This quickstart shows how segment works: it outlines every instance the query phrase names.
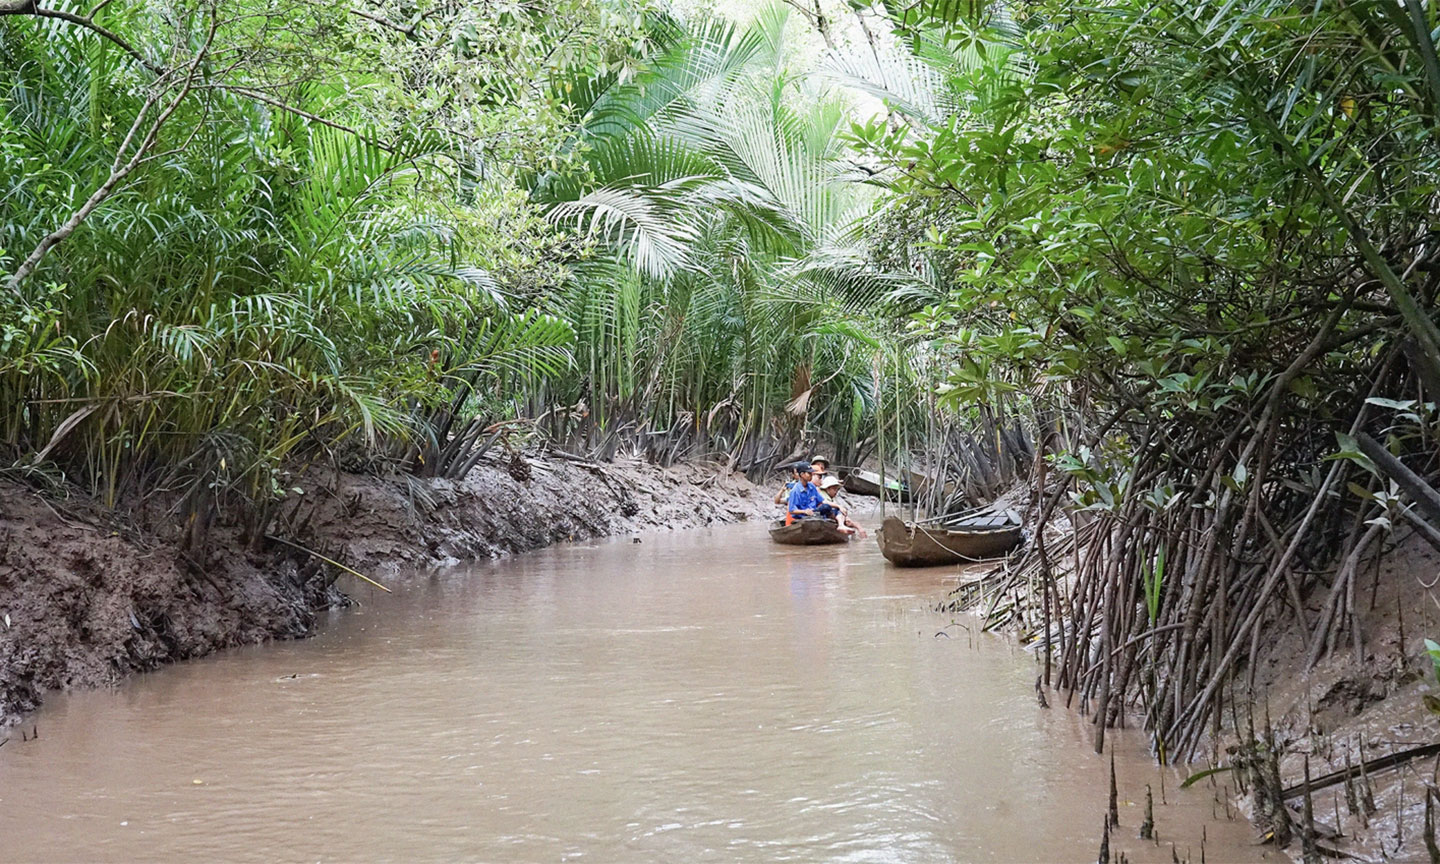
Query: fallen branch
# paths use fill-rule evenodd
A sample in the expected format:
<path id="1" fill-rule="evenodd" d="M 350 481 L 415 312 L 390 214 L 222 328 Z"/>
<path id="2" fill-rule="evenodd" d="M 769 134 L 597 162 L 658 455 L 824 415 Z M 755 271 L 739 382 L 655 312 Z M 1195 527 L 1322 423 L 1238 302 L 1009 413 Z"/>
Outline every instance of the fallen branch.
<path id="1" fill-rule="evenodd" d="M 1440 494 L 1433 487 L 1394 456 L 1382 445 L 1363 432 L 1357 432 L 1354 437 L 1362 452 L 1387 476 L 1394 480 L 1427 516 L 1433 522 L 1440 522 Z"/>
<path id="2" fill-rule="evenodd" d="M 358 578 L 387 593 L 393 593 L 386 586 L 350 567 L 301 545 L 274 535 L 266 534 L 266 539 L 281 543 L 311 555 L 344 571 Z"/>
<path id="3" fill-rule="evenodd" d="M 1397 767 L 1413 760 L 1440 754 L 1440 743 L 1414 748 L 1369 760 L 1323 776 L 1307 783 L 1301 783 L 1284 789 L 1281 794 L 1283 798 L 1287 799 L 1303 795 L 1308 788 L 1311 793 L 1343 782 L 1353 776 L 1386 770 Z"/>

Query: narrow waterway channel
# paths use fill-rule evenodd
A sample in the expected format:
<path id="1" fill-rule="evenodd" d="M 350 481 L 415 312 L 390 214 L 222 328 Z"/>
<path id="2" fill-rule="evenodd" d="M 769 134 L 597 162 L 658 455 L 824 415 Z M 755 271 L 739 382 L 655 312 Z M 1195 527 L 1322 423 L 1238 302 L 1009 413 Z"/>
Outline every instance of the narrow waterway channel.
<path id="1" fill-rule="evenodd" d="M 335 616 L 316 639 L 235 651 L 132 680 L 117 689 L 54 697 L 34 719 L 40 738 L 0 748 L 0 860 L 466 860 L 503 862 L 1094 861 L 1108 794 L 1108 763 L 1089 750 L 1084 717 L 1035 704 L 1033 660 L 1005 638 L 975 635 L 932 610 L 957 577 L 953 568 L 904 572 L 885 565 L 871 539 L 844 549 L 772 546 L 758 525 L 574 545 L 412 580 L 390 597 L 361 591 L 362 607 Z M 1166 775 L 1166 806 L 1140 736 L 1117 737 L 1121 814 L 1115 845 L 1135 861 L 1171 861 L 1171 846 L 1198 863 L 1202 828 L 1209 862 L 1262 860 L 1248 823 L 1211 818 L 1214 793 L 1208 786 L 1179 793 L 1177 772 Z M 1147 783 L 1154 786 L 1159 845 L 1135 841 Z"/>

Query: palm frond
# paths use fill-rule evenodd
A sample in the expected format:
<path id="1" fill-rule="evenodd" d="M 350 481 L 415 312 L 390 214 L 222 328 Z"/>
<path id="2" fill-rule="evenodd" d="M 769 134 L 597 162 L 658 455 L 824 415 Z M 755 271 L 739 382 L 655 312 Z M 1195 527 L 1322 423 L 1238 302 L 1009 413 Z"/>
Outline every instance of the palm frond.
<path id="1" fill-rule="evenodd" d="M 687 246 L 699 233 L 676 202 L 678 196 L 701 185 L 705 177 L 678 178 L 659 187 L 609 186 L 594 190 L 573 201 L 561 202 L 550 209 L 549 218 L 558 224 L 570 224 L 583 233 L 615 248 L 618 254 L 630 260 L 639 271 L 655 278 L 664 279 L 686 266 L 689 255 Z"/>

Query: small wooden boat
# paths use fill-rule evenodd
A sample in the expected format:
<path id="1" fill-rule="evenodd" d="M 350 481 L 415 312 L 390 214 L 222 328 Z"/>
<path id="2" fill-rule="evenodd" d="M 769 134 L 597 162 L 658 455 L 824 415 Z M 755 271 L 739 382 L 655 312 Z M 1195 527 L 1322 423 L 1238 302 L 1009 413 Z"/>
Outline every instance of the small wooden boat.
<path id="1" fill-rule="evenodd" d="M 908 482 L 910 489 L 917 493 L 922 493 L 935 487 L 939 484 L 939 480 L 934 476 L 921 470 L 911 468 L 906 472 L 908 475 Z"/>
<path id="2" fill-rule="evenodd" d="M 880 497 L 882 490 L 880 475 L 874 472 L 856 469 L 846 474 L 843 480 L 843 485 L 846 490 L 854 494 Z M 889 501 L 909 501 L 909 490 L 907 486 L 887 474 L 884 485 Z"/>
<path id="3" fill-rule="evenodd" d="M 841 532 L 837 524 L 827 519 L 800 519 L 786 526 L 782 520 L 772 523 L 769 532 L 773 542 L 785 545 L 814 545 L 839 544 L 848 542 L 853 535 Z"/>
<path id="4" fill-rule="evenodd" d="M 930 566 L 970 562 L 1003 556 L 1019 545 L 1023 539 L 1022 528 L 1004 516 L 990 516 L 967 519 L 957 524 L 934 526 L 908 524 L 895 517 L 886 518 L 875 536 L 885 558 L 898 566 L 907 567 Z"/>
<path id="5" fill-rule="evenodd" d="M 914 469 L 910 469 L 907 473 L 909 478 L 907 487 L 912 499 L 927 499 L 938 494 L 938 502 L 947 502 L 957 496 L 958 489 L 956 481 L 946 479 L 943 475 L 938 476 Z"/>

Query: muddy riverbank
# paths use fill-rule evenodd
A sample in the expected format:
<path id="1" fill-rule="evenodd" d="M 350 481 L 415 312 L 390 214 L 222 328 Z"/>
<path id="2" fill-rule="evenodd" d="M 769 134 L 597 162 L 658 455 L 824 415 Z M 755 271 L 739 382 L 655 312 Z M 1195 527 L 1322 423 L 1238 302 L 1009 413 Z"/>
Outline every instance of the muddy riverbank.
<path id="1" fill-rule="evenodd" d="M 1254 663 L 1243 663 L 1225 686 L 1225 708 L 1184 770 L 1191 773 L 1228 765 L 1202 782 L 1254 821 L 1256 837 L 1269 846 L 1276 834 L 1287 838 L 1286 851 L 1301 858 L 1306 821 L 1303 791 L 1307 767 L 1316 784 L 1310 807 L 1319 854 L 1368 861 L 1430 861 L 1425 834 L 1427 790 L 1434 786 L 1440 763 L 1431 749 L 1440 739 L 1440 719 L 1425 704 L 1440 691 L 1435 664 L 1425 651 L 1425 639 L 1440 639 L 1439 554 L 1419 537 L 1400 530 L 1378 555 L 1366 559 L 1345 600 L 1349 609 L 1342 630 L 1321 631 L 1317 625 L 1336 598 L 1333 578 L 1308 578 L 1268 615 L 1253 642 Z M 974 611 L 1018 636 L 1034 656 L 1037 676 L 1043 672 L 1044 642 L 1040 599 L 1001 568 L 952 592 L 942 609 Z M 1095 712 L 1087 712 L 1083 687 L 1073 692 L 1057 683 L 1050 702 L 1080 707 L 1094 736 Z M 1068 519 L 1056 515 L 1046 536 L 1050 550 L 1065 549 L 1073 534 Z M 1055 558 L 1060 596 L 1071 598 L 1072 548 Z M 1280 758 L 1263 786 L 1257 784 L 1246 765 L 1263 764 L 1271 747 Z M 1137 701 L 1127 706 L 1123 725 L 1135 729 L 1149 728 Z M 1006 607 L 1027 610 L 1029 619 L 1010 617 Z M 1056 656 L 1065 638 L 1056 627 Z M 1098 616 L 1093 623 L 1098 633 L 1106 624 Z M 1273 799 L 1284 798 L 1283 817 Z M 1360 764 L 1372 766 L 1360 777 Z"/>
<path id="2" fill-rule="evenodd" d="M 212 528 L 205 553 L 183 553 L 177 529 L 166 530 L 165 506 L 118 514 L 81 498 L 44 494 L 15 482 L 0 482 L 0 728 L 38 706 L 46 692 L 112 684 L 129 675 L 235 646 L 310 635 L 320 610 L 350 602 L 346 592 L 361 582 L 318 557 L 330 558 L 384 583 L 400 572 L 528 551 L 559 541 L 739 521 L 768 513 L 768 500 L 741 477 L 704 466 L 663 469 L 640 462 L 589 463 L 555 456 L 532 456 L 521 461 L 481 465 L 462 482 L 341 474 L 302 484 L 286 508 L 286 543 L 268 539 L 257 553 L 241 542 L 239 527 L 220 523 Z"/>
<path id="3" fill-rule="evenodd" d="M 1280 776 L 1291 820 L 1303 825 L 1303 784 L 1307 762 L 1318 787 L 1311 798 L 1319 843 L 1365 860 L 1430 861 L 1425 835 L 1426 791 L 1435 784 L 1438 761 L 1433 754 L 1381 768 L 1371 767 L 1361 778 L 1358 766 L 1440 743 L 1440 720 L 1424 703 L 1438 692 L 1435 664 L 1425 652 L 1425 639 L 1440 639 L 1440 617 L 1435 588 L 1440 555 L 1419 538 L 1402 536 L 1369 563 L 1355 588 L 1353 619 L 1341 638 L 1332 638 L 1328 653 L 1310 667 L 1310 630 L 1291 617 L 1277 624 L 1258 665 L 1240 685 L 1261 730 L 1268 715 L 1280 754 Z M 1307 622 L 1319 619 L 1327 592 L 1312 591 L 1301 597 Z M 1234 762 L 1248 731 L 1224 737 L 1225 762 Z M 1250 789 L 1242 802 L 1253 816 L 1264 808 Z M 1353 771 L 1352 783 L 1323 781 L 1328 775 Z"/>

